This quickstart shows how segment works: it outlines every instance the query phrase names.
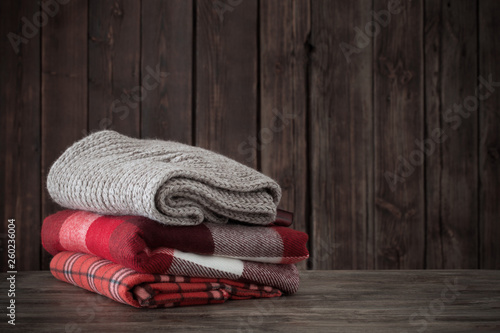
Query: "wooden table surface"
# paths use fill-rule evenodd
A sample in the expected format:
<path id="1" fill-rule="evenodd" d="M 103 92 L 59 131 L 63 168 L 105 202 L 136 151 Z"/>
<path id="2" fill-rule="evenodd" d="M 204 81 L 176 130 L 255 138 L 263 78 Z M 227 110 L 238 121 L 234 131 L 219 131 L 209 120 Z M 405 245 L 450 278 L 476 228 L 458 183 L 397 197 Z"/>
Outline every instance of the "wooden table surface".
<path id="1" fill-rule="evenodd" d="M 1 332 L 151 332 L 159 331 L 184 332 L 358 332 L 500 332 L 500 271 L 474 270 L 428 271 L 305 271 L 301 273 L 301 286 L 298 293 L 292 296 L 270 299 L 230 301 L 225 304 L 164 309 L 138 309 L 112 301 L 106 298 L 57 280 L 48 271 L 34 272 L 19 272 L 16 276 L 16 327 L 7 324 L 6 307 L 9 303 L 8 295 L 7 274 L 2 273 L 0 298 L 2 311 Z"/>

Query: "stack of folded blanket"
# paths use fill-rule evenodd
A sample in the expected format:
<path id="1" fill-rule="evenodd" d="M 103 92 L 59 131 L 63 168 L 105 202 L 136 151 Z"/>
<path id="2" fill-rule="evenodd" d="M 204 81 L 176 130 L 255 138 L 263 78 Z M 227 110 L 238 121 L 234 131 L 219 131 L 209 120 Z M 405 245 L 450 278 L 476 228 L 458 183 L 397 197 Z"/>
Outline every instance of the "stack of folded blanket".
<path id="1" fill-rule="evenodd" d="M 293 214 L 277 209 L 281 194 L 280 186 L 268 177 L 231 159 L 204 149 L 169 141 L 132 139 L 112 131 L 101 131 L 90 135 L 69 147 L 51 167 L 47 180 L 47 187 L 52 199 L 67 209 L 47 217 L 42 225 L 42 245 L 53 256 L 50 272 L 57 278 L 132 306 L 149 308 L 221 303 L 229 299 L 243 299 L 280 296 L 297 292 L 300 274 L 294 264 L 308 258 L 307 234 L 289 228 Z"/>

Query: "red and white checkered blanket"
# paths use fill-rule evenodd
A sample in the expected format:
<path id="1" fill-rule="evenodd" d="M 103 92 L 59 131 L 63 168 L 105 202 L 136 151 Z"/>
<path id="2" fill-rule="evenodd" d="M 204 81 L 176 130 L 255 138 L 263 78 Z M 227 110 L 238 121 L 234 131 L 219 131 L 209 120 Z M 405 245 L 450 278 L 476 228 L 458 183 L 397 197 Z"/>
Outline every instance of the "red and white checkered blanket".
<path id="1" fill-rule="evenodd" d="M 115 217 L 103 216 L 83 211 L 66 210 L 46 218 L 42 227 L 42 244 L 47 251 L 54 255 L 63 251 L 71 251 L 92 254 L 132 269 L 138 272 L 196 277 L 225 279 L 271 286 L 289 294 L 295 293 L 299 285 L 299 276 L 297 268 L 292 264 L 272 264 L 211 255 L 202 255 L 194 253 L 223 253 L 228 256 L 245 256 L 250 259 L 271 258 L 271 262 L 280 258 L 280 262 L 290 262 L 294 256 L 303 254 L 301 258 L 308 258 L 305 248 L 306 234 L 299 233 L 297 243 L 293 243 L 297 232 L 286 228 L 282 232 L 276 231 L 276 227 L 255 227 L 234 225 L 234 229 L 223 229 L 231 226 L 220 226 L 221 229 L 211 229 L 211 226 L 167 227 L 141 217 L 133 216 L 123 216 Z M 277 242 L 280 236 L 283 244 L 299 244 L 284 247 L 288 248 L 287 252 L 296 254 L 284 256 L 275 250 L 271 251 L 271 255 L 261 251 L 261 247 L 265 247 L 266 237 L 270 238 L 269 242 Z M 250 235 L 253 228 L 265 229 L 262 235 Z M 166 238 L 170 240 L 169 246 L 164 246 Z M 268 234 L 276 234 L 274 239 Z M 178 229 L 178 232 L 168 231 Z"/>
<path id="2" fill-rule="evenodd" d="M 206 223 L 194 226 L 166 226 L 144 217 L 136 216 L 104 216 L 85 211 L 65 210 L 49 216 L 44 221 L 42 229 L 42 242 L 46 250 L 53 255 L 62 251 L 70 251 L 90 253 L 100 255 L 104 253 L 109 260 L 121 259 L 123 263 L 133 259 L 145 267 L 154 266 L 156 261 L 162 261 L 163 252 L 157 250 L 163 248 L 169 248 L 186 252 L 260 262 L 283 264 L 291 264 L 307 259 L 309 255 L 306 245 L 309 236 L 305 233 L 281 226 L 271 226 L 267 227 L 243 225 L 234 223 L 222 224 Z"/>
<path id="3" fill-rule="evenodd" d="M 85 289 L 108 297 L 118 302 L 131 305 L 140 308 L 155 308 L 222 303 L 229 299 L 241 299 L 277 297 L 282 295 L 280 291 L 271 287 L 232 281 L 224 279 L 213 279 L 139 273 L 123 266 L 92 255 L 72 252 L 61 252 L 54 257 L 51 262 L 51 272 L 59 280 L 70 283 Z"/>

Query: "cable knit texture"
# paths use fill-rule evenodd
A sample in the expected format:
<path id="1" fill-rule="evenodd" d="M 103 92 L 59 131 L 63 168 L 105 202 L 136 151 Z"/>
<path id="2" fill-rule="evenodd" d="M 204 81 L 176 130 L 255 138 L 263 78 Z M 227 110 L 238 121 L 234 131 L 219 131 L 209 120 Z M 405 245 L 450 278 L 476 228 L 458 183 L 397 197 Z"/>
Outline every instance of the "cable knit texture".
<path id="1" fill-rule="evenodd" d="M 47 180 L 47 188 L 53 200 L 67 208 L 86 210 L 108 215 L 140 215 L 168 225 L 196 225 L 205 221 L 217 223 L 226 223 L 229 218 L 239 221 L 262 225 L 272 224 L 276 216 L 276 209 L 281 197 L 281 189 L 274 180 L 252 169 L 224 156 L 201 148 L 170 141 L 136 139 L 125 136 L 113 131 L 106 130 L 94 133 L 73 144 L 58 158 L 51 168 Z"/>

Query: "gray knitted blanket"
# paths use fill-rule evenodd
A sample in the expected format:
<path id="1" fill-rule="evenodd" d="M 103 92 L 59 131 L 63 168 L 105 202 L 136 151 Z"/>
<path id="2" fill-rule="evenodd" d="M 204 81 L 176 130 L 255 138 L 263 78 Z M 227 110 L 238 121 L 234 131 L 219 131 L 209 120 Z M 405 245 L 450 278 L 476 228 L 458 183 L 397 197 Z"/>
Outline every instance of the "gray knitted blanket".
<path id="1" fill-rule="evenodd" d="M 268 177 L 231 159 L 204 149 L 170 141 L 134 139 L 109 130 L 94 133 L 75 143 L 62 154 L 51 167 L 47 180 L 47 188 L 53 200 L 64 207 L 90 211 L 110 215 L 135 215 L 144 216 L 162 223 L 172 225 L 195 225 L 206 221 L 224 224 L 229 218 L 254 224 L 265 225 L 273 222 L 281 195 L 281 190 L 278 184 Z"/>

